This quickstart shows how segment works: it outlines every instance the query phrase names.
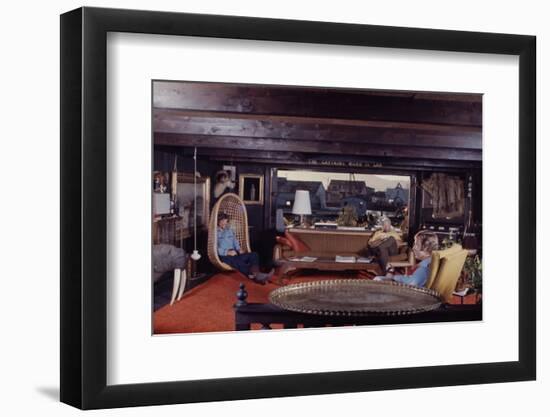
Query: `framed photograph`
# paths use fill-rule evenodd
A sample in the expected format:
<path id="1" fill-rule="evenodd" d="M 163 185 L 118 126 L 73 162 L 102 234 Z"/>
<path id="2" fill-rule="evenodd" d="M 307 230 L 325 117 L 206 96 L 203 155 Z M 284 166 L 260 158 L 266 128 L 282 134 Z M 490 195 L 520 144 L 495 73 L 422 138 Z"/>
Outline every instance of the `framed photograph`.
<path id="1" fill-rule="evenodd" d="M 232 165 L 223 165 L 223 170 L 227 172 L 229 176 L 229 180 L 232 182 L 235 182 L 236 180 L 236 166 Z"/>
<path id="2" fill-rule="evenodd" d="M 61 15 L 61 401 L 82 409 L 90 409 L 533 380 L 536 376 L 536 336 L 535 37 L 518 35 L 81 7 Z M 166 201 L 153 201 L 163 191 L 176 196 L 187 226 L 205 226 L 192 239 L 198 262 L 212 273 L 193 281 L 172 305 L 152 307 L 153 293 L 151 253 L 153 206 L 166 210 Z M 385 302 L 374 307 L 362 294 L 374 292 Z M 178 171 L 176 190 L 161 173 L 174 171 Z M 373 240 L 381 248 L 363 255 L 364 242 Z M 306 220 L 299 228 L 284 220 L 298 215 Z M 193 361 L 173 361 L 184 352 L 193 352 Z M 211 205 L 211 180 L 217 183 L 216 203 Z M 265 358 L 265 346 L 285 354 Z M 238 196 L 230 185 L 239 174 Z M 374 342 L 377 355 L 364 355 Z M 397 302 L 410 296 L 408 307 Z M 213 212 L 220 221 L 210 225 Z"/>
<path id="3" fill-rule="evenodd" d="M 153 192 L 158 193 L 169 193 L 171 189 L 170 186 L 170 172 L 165 172 L 153 171 Z"/>
<path id="4" fill-rule="evenodd" d="M 264 175 L 248 174 L 239 174 L 239 195 L 245 204 L 256 204 L 263 205 L 264 201 Z"/>

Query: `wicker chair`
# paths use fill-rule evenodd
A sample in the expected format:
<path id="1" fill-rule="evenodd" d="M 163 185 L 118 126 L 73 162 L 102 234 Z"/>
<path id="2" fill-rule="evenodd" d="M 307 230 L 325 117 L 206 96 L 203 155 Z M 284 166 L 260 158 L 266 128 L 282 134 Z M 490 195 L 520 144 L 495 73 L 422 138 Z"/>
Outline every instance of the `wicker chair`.
<path id="1" fill-rule="evenodd" d="M 219 259 L 217 248 L 217 233 L 218 227 L 217 222 L 218 214 L 224 212 L 229 216 L 229 226 L 234 230 L 236 238 L 240 245 L 242 253 L 247 253 L 251 252 L 250 245 L 248 227 L 248 220 L 246 207 L 241 199 L 235 194 L 229 193 L 224 195 L 217 201 L 212 210 L 209 223 L 208 244 L 207 250 L 209 259 L 214 266 L 223 271 L 233 271 L 233 268 Z"/>

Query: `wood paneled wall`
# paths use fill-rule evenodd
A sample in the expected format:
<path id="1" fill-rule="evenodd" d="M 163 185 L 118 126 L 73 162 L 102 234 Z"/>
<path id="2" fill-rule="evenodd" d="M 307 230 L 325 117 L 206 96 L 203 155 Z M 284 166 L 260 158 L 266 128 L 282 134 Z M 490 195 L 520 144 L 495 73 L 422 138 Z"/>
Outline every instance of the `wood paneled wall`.
<path id="1" fill-rule="evenodd" d="M 241 172 L 263 173 L 266 180 L 266 205 L 250 207 L 249 216 L 256 246 L 267 240 L 265 233 L 271 233 L 269 173 L 271 168 L 310 168 L 320 170 L 410 175 L 414 186 L 426 171 L 451 172 L 474 177 L 475 221 L 481 223 L 482 102 L 482 95 L 473 94 L 393 91 L 189 82 L 155 81 L 153 85 L 153 133 L 155 149 L 155 169 L 172 170 L 174 155 L 179 154 L 178 170 L 191 171 L 192 146 L 199 147 L 199 172 L 212 177 L 225 164 L 238 165 Z M 412 189 L 412 232 L 420 223 L 417 196 Z"/>
<path id="2" fill-rule="evenodd" d="M 197 146 L 208 149 L 220 149 L 234 151 L 233 155 L 241 159 L 270 160 L 278 153 L 297 155 L 298 163 L 312 155 L 343 155 L 399 162 L 406 166 L 410 162 L 438 166 L 449 161 L 460 163 L 480 163 L 482 158 L 481 141 L 482 104 L 481 95 L 473 94 L 430 93 L 296 87 L 222 84 L 218 83 L 171 82 L 155 81 L 153 85 L 153 124 L 155 144 L 161 146 Z"/>

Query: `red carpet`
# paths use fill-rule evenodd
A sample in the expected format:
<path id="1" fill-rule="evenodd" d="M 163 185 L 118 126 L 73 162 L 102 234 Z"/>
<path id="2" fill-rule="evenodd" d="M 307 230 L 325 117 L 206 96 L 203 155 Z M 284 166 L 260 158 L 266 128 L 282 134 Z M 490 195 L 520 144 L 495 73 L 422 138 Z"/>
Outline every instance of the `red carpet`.
<path id="1" fill-rule="evenodd" d="M 185 293 L 181 300 L 171 306 L 167 305 L 154 312 L 154 334 L 207 332 L 220 331 L 234 331 L 234 314 L 232 306 L 236 301 L 236 293 L 241 282 L 245 283 L 248 294 L 248 302 L 255 303 L 268 303 L 268 293 L 277 288 L 277 285 L 269 283 L 265 285 L 260 285 L 250 281 L 242 275 L 237 273 L 219 273 L 214 276 L 204 283 Z M 336 277 L 332 275 L 318 275 L 298 276 L 291 278 L 290 283 L 294 283 L 318 279 L 328 279 Z M 465 302 L 471 303 L 467 296 Z"/>
<path id="2" fill-rule="evenodd" d="M 248 294 L 247 301 L 253 303 L 268 303 L 268 294 L 280 286 L 273 284 L 259 285 L 249 280 L 239 273 L 218 273 L 203 284 L 185 293 L 180 301 L 171 306 L 167 305 L 154 312 L 154 333 L 157 334 L 226 331 L 234 330 L 234 313 L 232 307 L 237 300 L 236 295 L 240 283 L 245 283 Z M 315 279 L 325 279 L 334 278 L 334 276 L 315 276 L 310 275 L 293 277 L 289 282 L 294 283 Z"/>

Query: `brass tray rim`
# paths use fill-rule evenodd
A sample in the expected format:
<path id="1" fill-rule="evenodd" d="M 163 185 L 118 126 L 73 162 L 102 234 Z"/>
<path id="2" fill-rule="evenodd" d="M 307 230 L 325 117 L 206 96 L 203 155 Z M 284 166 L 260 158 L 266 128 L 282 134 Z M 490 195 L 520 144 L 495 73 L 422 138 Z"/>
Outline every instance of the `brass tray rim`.
<path id="1" fill-rule="evenodd" d="M 320 280 L 291 284 L 275 289 L 269 293 L 268 298 L 271 303 L 285 310 L 301 313 L 318 315 L 333 316 L 395 316 L 415 314 L 434 310 L 441 306 L 442 302 L 439 292 L 434 290 L 395 282 L 366 280 L 358 279 L 331 279 L 329 280 Z M 360 285 L 387 286 L 398 287 L 432 296 L 438 300 L 431 304 L 427 304 L 421 307 L 404 309 L 396 309 L 348 310 L 316 309 L 300 308 L 293 304 L 288 304 L 280 301 L 278 297 L 282 294 L 299 289 L 311 287 L 324 287 L 333 286 L 343 283 L 347 284 Z"/>

